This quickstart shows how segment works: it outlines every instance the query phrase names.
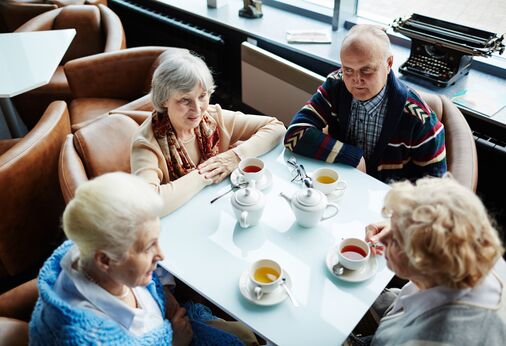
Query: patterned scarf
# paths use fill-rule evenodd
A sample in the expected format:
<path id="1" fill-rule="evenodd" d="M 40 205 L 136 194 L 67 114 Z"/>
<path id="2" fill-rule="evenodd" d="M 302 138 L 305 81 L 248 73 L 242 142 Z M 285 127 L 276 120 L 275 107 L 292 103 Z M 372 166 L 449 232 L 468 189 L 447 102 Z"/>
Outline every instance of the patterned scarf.
<path id="1" fill-rule="evenodd" d="M 152 128 L 156 139 L 162 151 L 168 167 L 170 181 L 173 181 L 187 174 L 197 167 L 192 162 L 183 144 L 178 138 L 167 113 L 159 113 L 154 110 L 152 118 Z M 220 139 L 216 121 L 206 113 L 205 113 L 198 127 L 194 129 L 199 148 L 201 155 L 201 161 L 204 161 L 218 154 L 219 150 L 218 146 Z"/>

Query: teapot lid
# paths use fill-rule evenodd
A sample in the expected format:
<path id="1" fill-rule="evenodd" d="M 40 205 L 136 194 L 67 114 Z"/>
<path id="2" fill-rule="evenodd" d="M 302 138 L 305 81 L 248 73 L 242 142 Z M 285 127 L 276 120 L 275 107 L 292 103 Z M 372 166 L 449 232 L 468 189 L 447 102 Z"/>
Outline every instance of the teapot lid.
<path id="1" fill-rule="evenodd" d="M 248 187 L 240 189 L 234 193 L 234 198 L 238 205 L 249 206 L 257 204 L 261 201 L 262 197 L 262 193 L 257 189 L 255 187 L 254 181 L 249 183 Z"/>
<path id="2" fill-rule="evenodd" d="M 319 191 L 312 188 L 306 188 L 300 192 L 296 195 L 296 199 L 298 203 L 304 206 L 308 206 L 308 207 L 317 205 L 321 203 L 323 194 Z"/>

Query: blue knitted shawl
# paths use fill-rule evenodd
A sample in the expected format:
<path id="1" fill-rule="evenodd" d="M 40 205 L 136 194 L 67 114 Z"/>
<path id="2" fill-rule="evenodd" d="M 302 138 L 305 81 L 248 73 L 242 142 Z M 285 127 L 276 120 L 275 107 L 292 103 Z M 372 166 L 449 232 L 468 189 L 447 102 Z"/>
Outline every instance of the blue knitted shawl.
<path id="1" fill-rule="evenodd" d="M 56 281 L 61 271 L 60 261 L 73 245 L 72 241 L 66 241 L 53 253 L 40 270 L 38 282 L 39 298 L 36 304 L 29 326 L 30 337 L 29 339 L 30 345 L 93 345 L 97 344 L 118 345 L 171 345 L 173 333 L 170 323 L 166 318 L 161 326 L 141 336 L 136 336 L 126 332 L 124 328 L 111 319 L 104 318 L 90 311 L 73 307 L 59 297 L 53 290 Z M 194 337 L 191 345 L 243 345 L 237 337 L 207 325 L 205 321 L 216 318 L 206 306 L 190 303 L 186 306 L 188 316 L 192 322 Z M 165 299 L 162 286 L 154 273 L 153 278 L 147 288 L 159 306 L 163 316 L 165 316 Z"/>

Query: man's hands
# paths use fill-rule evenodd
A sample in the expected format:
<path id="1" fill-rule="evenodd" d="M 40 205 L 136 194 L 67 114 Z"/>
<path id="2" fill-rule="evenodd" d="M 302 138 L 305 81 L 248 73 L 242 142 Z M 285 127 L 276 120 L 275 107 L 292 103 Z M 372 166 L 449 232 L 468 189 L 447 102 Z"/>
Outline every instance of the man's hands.
<path id="1" fill-rule="evenodd" d="M 225 178 L 239 165 L 240 159 L 233 150 L 229 150 L 210 158 L 198 166 L 199 173 L 209 180 L 216 184 L 220 182 Z"/>
<path id="2" fill-rule="evenodd" d="M 356 168 L 361 171 L 365 173 L 366 173 L 366 163 L 364 157 L 361 157 L 360 161 Z"/>
<path id="3" fill-rule="evenodd" d="M 385 249 L 383 244 L 381 244 L 381 240 L 391 232 L 390 223 L 389 221 L 383 221 L 368 225 L 365 230 L 366 232 L 365 241 L 370 243 L 376 246 L 371 246 L 371 252 L 375 255 L 382 255 Z"/>

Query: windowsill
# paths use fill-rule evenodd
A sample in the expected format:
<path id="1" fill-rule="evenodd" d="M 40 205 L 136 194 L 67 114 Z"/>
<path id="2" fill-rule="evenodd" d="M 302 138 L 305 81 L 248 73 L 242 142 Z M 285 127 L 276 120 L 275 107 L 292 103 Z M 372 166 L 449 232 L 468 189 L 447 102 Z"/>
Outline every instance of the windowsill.
<path id="1" fill-rule="evenodd" d="M 244 5 L 242 0 L 228 0 L 228 4 L 218 9 L 208 8 L 205 0 L 151 0 L 157 1 L 186 13 L 242 33 L 261 44 L 263 42 L 286 51 L 286 55 L 301 59 L 302 55 L 305 61 L 310 61 L 313 66 L 322 63 L 333 66 L 338 67 L 340 62 L 339 54 L 340 44 L 347 30 L 332 31 L 330 25 L 317 20 L 269 6 L 263 5 L 263 17 L 259 19 L 249 19 L 238 17 L 238 11 Z M 422 91 L 443 94 L 450 98 L 464 93 L 469 102 L 469 107 L 459 106 L 465 113 L 490 123 L 506 128 L 506 107 L 501 107 L 506 105 L 506 84 L 503 78 L 484 71 L 475 65 L 491 59 L 477 58 L 473 63 L 473 67 L 468 75 L 458 81 L 454 85 L 444 88 L 436 87 L 429 82 L 397 73 L 401 80 L 412 87 Z M 332 39 L 332 44 L 287 44 L 285 37 L 286 31 L 292 29 L 307 29 L 328 30 Z M 406 39 L 390 30 L 389 34 L 392 35 L 392 48 L 394 56 L 394 71 L 398 71 L 399 66 L 409 57 L 409 46 Z M 503 59 L 495 58 L 506 65 Z M 358 18 L 357 22 L 363 22 L 363 18 Z M 310 66 L 304 66 L 310 69 L 316 70 Z"/>

